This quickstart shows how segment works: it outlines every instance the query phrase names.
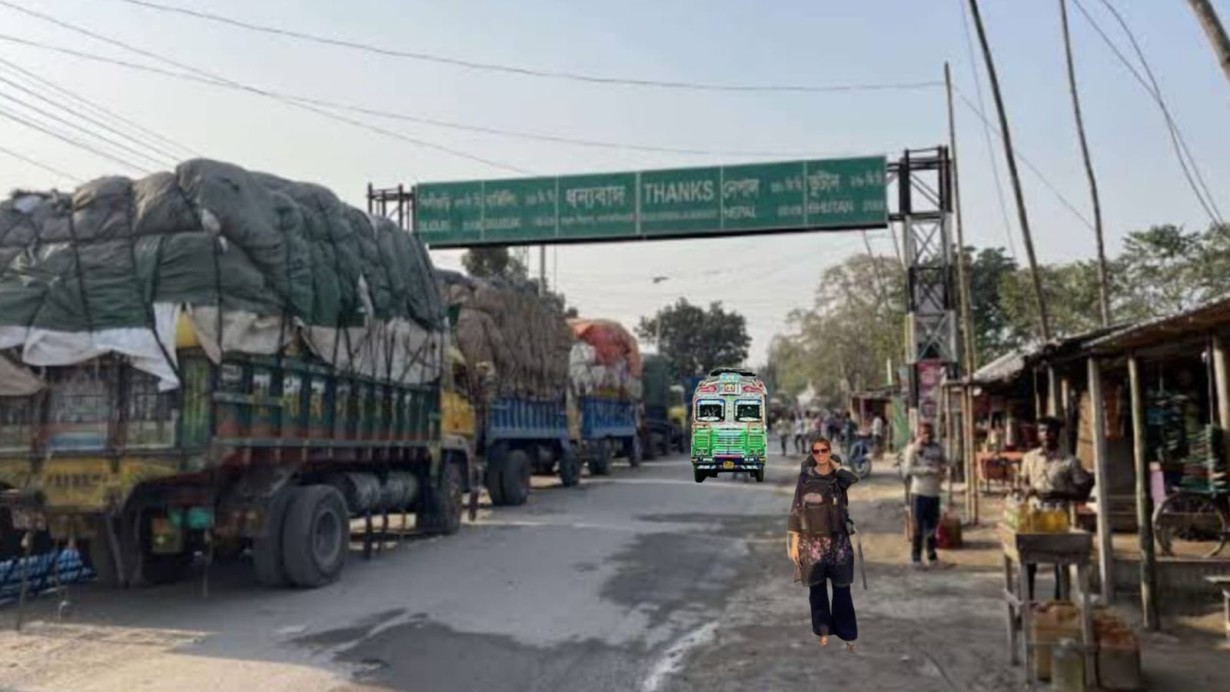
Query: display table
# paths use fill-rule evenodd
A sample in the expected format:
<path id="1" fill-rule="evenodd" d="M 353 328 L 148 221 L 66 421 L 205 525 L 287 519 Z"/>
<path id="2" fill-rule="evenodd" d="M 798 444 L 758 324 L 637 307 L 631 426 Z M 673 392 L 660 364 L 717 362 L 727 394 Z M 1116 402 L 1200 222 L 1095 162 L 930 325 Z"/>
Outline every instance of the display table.
<path id="1" fill-rule="evenodd" d="M 999 481 L 1010 487 L 1016 483 L 1024 453 L 1017 451 L 989 451 L 978 453 L 975 458 L 978 471 L 978 479 L 984 490 L 989 492 L 991 481 Z"/>
<path id="2" fill-rule="evenodd" d="M 1081 613 L 1081 628 L 1085 657 L 1085 677 L 1090 688 L 1096 683 L 1095 648 L 1091 605 L 1089 599 L 1089 568 L 1093 545 L 1093 534 L 1075 530 L 1062 533 L 1019 533 L 1001 522 L 999 529 L 1003 550 L 1004 577 L 1008 641 L 1011 664 L 1016 665 L 1021 662 L 1018 653 L 1018 636 L 1022 637 L 1027 680 L 1035 684 L 1034 653 L 1029 637 L 1034 601 L 1029 595 L 1027 565 L 1051 564 L 1063 567 L 1076 566 L 1079 593 L 1079 606 Z M 1073 601 L 1066 579 L 1061 579 L 1061 597 Z"/>

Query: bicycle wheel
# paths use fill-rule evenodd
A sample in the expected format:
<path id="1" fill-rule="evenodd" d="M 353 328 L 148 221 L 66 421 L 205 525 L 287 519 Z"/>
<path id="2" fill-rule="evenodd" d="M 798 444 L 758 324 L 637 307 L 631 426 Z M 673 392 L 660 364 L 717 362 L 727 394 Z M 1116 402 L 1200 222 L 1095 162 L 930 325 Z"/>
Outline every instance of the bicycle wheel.
<path id="1" fill-rule="evenodd" d="M 1167 497 L 1155 510 L 1153 520 L 1154 534 L 1162 556 L 1209 558 L 1217 555 L 1225 546 L 1230 528 L 1226 514 L 1215 498 L 1209 495 L 1189 492 L 1178 492 Z"/>

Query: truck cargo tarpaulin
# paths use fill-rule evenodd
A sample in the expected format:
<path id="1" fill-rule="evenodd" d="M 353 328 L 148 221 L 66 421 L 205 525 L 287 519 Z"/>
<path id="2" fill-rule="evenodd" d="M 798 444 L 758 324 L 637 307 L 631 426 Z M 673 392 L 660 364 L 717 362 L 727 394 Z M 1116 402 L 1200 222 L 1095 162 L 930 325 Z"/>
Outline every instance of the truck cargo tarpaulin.
<path id="1" fill-rule="evenodd" d="M 611 320 L 578 318 L 567 321 L 577 339 L 572 347 L 569 363 L 569 374 L 573 386 L 580 395 L 614 396 L 619 398 L 640 399 L 643 364 L 635 337 L 617 322 Z"/>
<path id="2" fill-rule="evenodd" d="M 423 383 L 440 377 L 446 318 L 427 253 L 418 241 L 389 222 L 344 204 L 326 188 L 245 170 L 230 164 L 200 159 L 139 179 L 106 176 L 67 192 L 16 193 L 0 205 L 0 341 L 12 367 L 72 365 L 107 354 L 125 355 L 135 367 L 157 376 L 163 389 L 177 388 L 176 327 L 181 317 L 189 320 L 203 349 L 217 363 L 225 350 L 271 355 L 300 340 L 321 360 L 340 369 L 394 382 Z M 0 394 L 19 395 L 29 391 L 10 391 L 0 384 Z M 29 390 L 29 378 L 23 378 L 19 388 Z"/>
<path id="3" fill-rule="evenodd" d="M 498 279 L 476 279 L 454 271 L 440 270 L 436 272 L 447 304 L 459 307 L 456 329 L 457 344 L 475 376 L 478 363 L 490 363 L 494 371 L 494 382 L 499 396 L 527 396 L 539 399 L 563 399 L 568 384 L 568 356 L 572 339 L 560 305 L 537 295 L 535 287 Z"/>

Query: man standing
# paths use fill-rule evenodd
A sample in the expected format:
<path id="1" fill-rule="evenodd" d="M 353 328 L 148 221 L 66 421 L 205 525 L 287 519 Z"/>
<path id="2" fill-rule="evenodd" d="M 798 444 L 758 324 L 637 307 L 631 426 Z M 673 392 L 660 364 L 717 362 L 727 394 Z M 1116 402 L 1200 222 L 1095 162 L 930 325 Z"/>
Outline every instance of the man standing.
<path id="1" fill-rule="evenodd" d="M 942 484 L 947 464 L 942 447 L 934 441 L 934 431 L 932 422 L 924 420 L 918 424 L 916 439 L 905 450 L 903 472 L 910 481 L 911 509 L 913 524 L 911 552 L 911 567 L 917 568 L 922 566 L 922 549 L 925 538 L 928 563 L 934 565 L 938 563 L 936 547 L 936 530 L 939 521 Z"/>
<path id="2" fill-rule="evenodd" d="M 1082 502 L 1087 498 L 1093 485 L 1093 478 L 1081 465 L 1078 459 L 1058 447 L 1062 425 L 1059 419 L 1052 417 L 1043 417 L 1038 424 L 1039 448 L 1026 453 L 1022 460 L 1019 482 L 1024 486 L 1026 497 L 1036 497 L 1045 502 L 1055 502 L 1067 505 L 1072 502 Z M 1027 565 L 1029 596 L 1033 598 L 1036 565 Z M 1055 599 L 1060 598 L 1060 568 L 1056 566 Z"/>
<path id="3" fill-rule="evenodd" d="M 788 443 L 792 434 L 792 424 L 790 419 L 784 414 L 779 416 L 774 426 L 774 430 L 777 434 L 779 438 L 782 457 L 785 457 L 788 452 Z"/>
<path id="4" fill-rule="evenodd" d="M 873 454 L 878 456 L 882 453 L 884 438 L 884 418 L 880 415 L 875 413 L 871 426 L 871 431 L 873 446 Z"/>

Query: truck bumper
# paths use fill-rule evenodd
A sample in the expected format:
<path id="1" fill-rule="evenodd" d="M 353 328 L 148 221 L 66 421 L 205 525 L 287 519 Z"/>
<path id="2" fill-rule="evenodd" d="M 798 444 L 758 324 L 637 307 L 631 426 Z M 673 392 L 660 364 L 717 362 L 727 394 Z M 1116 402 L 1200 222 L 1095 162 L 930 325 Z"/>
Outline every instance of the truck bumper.
<path id="1" fill-rule="evenodd" d="M 702 470 L 718 472 L 751 472 L 763 470 L 765 466 L 765 459 L 757 457 L 693 457 L 692 462 L 695 470 Z"/>

